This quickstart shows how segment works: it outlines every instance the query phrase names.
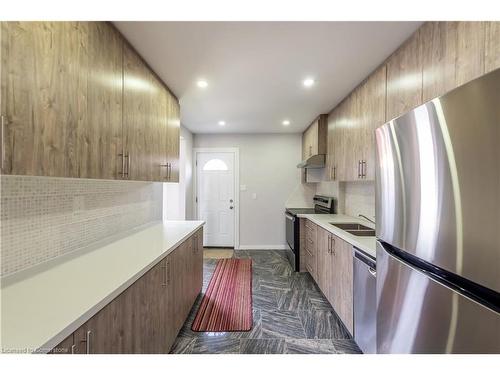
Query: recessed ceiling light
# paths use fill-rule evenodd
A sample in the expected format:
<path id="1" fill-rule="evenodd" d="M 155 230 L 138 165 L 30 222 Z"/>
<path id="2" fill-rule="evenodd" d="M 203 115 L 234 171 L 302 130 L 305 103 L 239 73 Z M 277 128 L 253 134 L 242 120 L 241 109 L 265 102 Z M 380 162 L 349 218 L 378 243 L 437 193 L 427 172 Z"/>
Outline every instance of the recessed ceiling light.
<path id="1" fill-rule="evenodd" d="M 202 79 L 197 81 L 197 86 L 200 88 L 206 88 L 208 86 L 208 82 L 205 80 Z"/>
<path id="2" fill-rule="evenodd" d="M 315 80 L 312 78 L 307 78 L 303 81 L 303 85 L 306 87 L 311 87 L 315 84 Z"/>
<path id="3" fill-rule="evenodd" d="M 286 120 L 282 121 L 282 124 L 285 126 L 289 126 L 290 125 L 290 121 L 289 120 Z"/>
<path id="4" fill-rule="evenodd" d="M 219 120 L 218 124 L 221 126 L 225 126 L 226 124 L 226 122 L 221 120 L 220 122 Z"/>

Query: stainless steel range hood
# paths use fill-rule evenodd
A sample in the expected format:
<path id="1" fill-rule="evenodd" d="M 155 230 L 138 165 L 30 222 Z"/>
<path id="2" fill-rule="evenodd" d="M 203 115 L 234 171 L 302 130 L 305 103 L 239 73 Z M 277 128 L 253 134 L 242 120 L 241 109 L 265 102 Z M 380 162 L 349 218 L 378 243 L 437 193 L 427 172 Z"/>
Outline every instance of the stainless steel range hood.
<path id="1" fill-rule="evenodd" d="M 305 160 L 298 164 L 297 163 L 297 168 L 315 169 L 324 168 L 325 166 L 325 155 L 323 154 L 317 154 L 319 155 L 314 155 Z"/>

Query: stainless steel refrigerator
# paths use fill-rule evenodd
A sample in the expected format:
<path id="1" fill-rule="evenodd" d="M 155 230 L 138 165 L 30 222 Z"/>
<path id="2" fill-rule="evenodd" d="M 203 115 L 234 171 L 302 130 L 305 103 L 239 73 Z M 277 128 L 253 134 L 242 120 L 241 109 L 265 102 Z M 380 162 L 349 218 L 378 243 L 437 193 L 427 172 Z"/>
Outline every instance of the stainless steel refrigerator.
<path id="1" fill-rule="evenodd" d="M 418 107 L 402 116 L 391 121 L 376 130 L 376 216 L 377 254 L 377 353 L 500 353 L 500 70 L 496 70 Z"/>

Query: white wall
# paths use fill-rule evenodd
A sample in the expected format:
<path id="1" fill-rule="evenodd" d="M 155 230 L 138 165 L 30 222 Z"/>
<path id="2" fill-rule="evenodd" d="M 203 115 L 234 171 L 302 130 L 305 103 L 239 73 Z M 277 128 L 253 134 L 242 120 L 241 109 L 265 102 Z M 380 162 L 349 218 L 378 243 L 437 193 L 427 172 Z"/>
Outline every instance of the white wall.
<path id="1" fill-rule="evenodd" d="M 193 181 L 192 176 L 193 165 L 192 161 L 193 137 L 192 133 L 181 125 L 180 134 L 179 167 L 179 183 L 164 183 L 163 192 L 164 192 L 163 201 L 163 220 L 189 220 L 193 219 L 192 186 Z"/>
<path id="2" fill-rule="evenodd" d="M 234 147 L 239 149 L 240 157 L 240 185 L 246 185 L 247 191 L 240 191 L 240 248 L 285 248 L 285 223 L 284 212 L 286 205 L 298 207 L 306 207 L 311 205 L 315 189 L 314 185 L 305 186 L 300 183 L 300 172 L 295 165 L 300 162 L 302 142 L 300 134 L 194 134 L 194 148 Z M 256 199 L 251 199 L 254 193 L 258 195 Z"/>

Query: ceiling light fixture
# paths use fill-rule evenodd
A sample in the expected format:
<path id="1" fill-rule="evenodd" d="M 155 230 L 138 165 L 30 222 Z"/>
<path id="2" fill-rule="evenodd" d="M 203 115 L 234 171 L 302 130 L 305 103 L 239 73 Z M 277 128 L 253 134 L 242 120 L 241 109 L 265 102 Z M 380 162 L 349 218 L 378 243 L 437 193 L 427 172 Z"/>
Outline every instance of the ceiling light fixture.
<path id="1" fill-rule="evenodd" d="M 286 120 L 282 121 L 282 124 L 285 126 L 289 126 L 290 125 L 290 121 L 289 120 Z"/>
<path id="2" fill-rule="evenodd" d="M 313 86 L 315 84 L 315 80 L 312 78 L 307 78 L 303 81 L 303 85 L 308 88 Z"/>
<path id="3" fill-rule="evenodd" d="M 226 124 L 226 122 L 221 120 L 221 121 L 218 122 L 219 126 L 225 126 Z"/>
<path id="4" fill-rule="evenodd" d="M 205 80 L 202 79 L 197 81 L 197 86 L 200 88 L 206 88 L 208 86 L 208 82 Z"/>

